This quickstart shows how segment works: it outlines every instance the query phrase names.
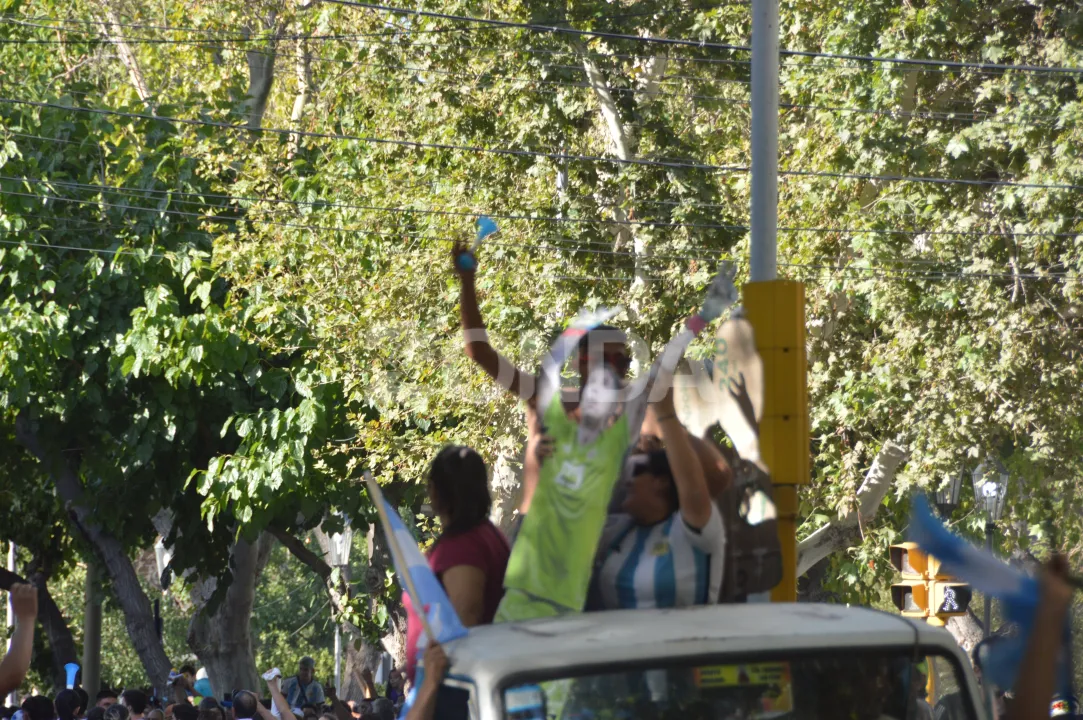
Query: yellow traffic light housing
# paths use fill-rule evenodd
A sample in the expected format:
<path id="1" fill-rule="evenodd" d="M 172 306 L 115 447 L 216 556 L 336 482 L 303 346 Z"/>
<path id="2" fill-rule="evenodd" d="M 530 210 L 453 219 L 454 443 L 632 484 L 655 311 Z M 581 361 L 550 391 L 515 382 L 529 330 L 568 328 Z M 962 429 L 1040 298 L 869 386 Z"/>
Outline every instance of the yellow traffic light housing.
<path id="1" fill-rule="evenodd" d="M 926 579 L 929 561 L 927 554 L 920 550 L 917 544 L 912 542 L 898 543 L 889 548 L 891 564 L 902 576 L 906 580 Z"/>
<path id="2" fill-rule="evenodd" d="M 926 583 L 921 580 L 908 580 L 891 585 L 892 602 L 904 617 L 926 617 L 930 614 L 928 589 Z"/>
<path id="3" fill-rule="evenodd" d="M 972 590 L 969 585 L 959 582 L 930 582 L 931 600 L 929 607 L 930 613 L 942 617 L 965 616 L 972 598 Z"/>

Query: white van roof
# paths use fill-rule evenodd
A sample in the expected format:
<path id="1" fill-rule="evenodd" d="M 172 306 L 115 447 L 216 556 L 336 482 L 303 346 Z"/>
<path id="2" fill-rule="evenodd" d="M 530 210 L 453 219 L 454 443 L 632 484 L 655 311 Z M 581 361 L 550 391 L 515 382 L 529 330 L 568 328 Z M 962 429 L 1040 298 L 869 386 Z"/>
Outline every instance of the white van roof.
<path id="1" fill-rule="evenodd" d="M 717 654 L 911 646 L 917 644 L 943 648 L 958 655 L 958 647 L 948 632 L 922 622 L 862 607 L 804 603 L 761 603 L 706 606 L 685 609 L 609 611 L 473 628 L 468 636 L 448 644 L 452 676 L 468 677 L 491 688 L 502 678 L 520 673 L 556 671 L 570 666 L 599 665 L 627 660 L 669 659 Z"/>

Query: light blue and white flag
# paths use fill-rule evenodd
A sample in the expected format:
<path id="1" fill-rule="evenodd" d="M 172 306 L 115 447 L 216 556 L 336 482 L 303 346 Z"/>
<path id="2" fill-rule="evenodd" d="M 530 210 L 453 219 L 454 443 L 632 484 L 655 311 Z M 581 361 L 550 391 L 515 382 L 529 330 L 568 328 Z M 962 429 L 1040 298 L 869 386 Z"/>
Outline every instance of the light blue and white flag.
<path id="1" fill-rule="evenodd" d="M 417 657 L 418 663 L 413 687 L 408 695 L 400 716 L 405 718 L 424 679 L 424 670 L 421 660 L 429 642 L 434 641 L 443 644 L 465 636 L 468 632 L 455 611 L 443 587 L 430 568 L 426 559 L 420 551 L 416 540 L 406 527 L 395 509 L 384 497 L 379 486 L 366 471 L 365 478 L 370 495 L 376 507 L 385 533 L 395 569 L 401 583 L 409 596 L 415 611 L 423 624 L 424 632 L 417 642 Z"/>
<path id="2" fill-rule="evenodd" d="M 910 539 L 926 552 L 939 560 L 944 571 L 971 585 L 975 589 L 999 599 L 1004 617 L 1018 627 L 1019 633 L 1004 638 L 991 646 L 981 659 L 983 676 L 1003 690 L 1010 690 L 1016 680 L 1038 609 L 1040 596 L 1038 580 L 950 532 L 933 514 L 928 501 L 922 494 L 914 499 L 910 525 Z M 1063 680 L 1067 679 L 1066 653 L 1062 653 L 1060 670 Z"/>

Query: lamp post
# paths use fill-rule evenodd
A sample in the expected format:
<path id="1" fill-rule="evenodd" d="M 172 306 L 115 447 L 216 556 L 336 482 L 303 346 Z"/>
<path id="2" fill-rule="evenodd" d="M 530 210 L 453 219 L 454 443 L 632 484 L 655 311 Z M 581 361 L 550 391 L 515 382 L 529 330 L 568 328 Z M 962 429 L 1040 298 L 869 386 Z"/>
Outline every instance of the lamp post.
<path id="1" fill-rule="evenodd" d="M 935 502 L 940 514 L 945 520 L 950 518 L 954 511 L 959 506 L 959 500 L 964 474 L 963 470 L 953 476 L 949 476 L 941 485 L 935 494 Z"/>
<path id="2" fill-rule="evenodd" d="M 332 567 L 337 568 L 342 579 L 348 582 L 348 566 L 353 533 L 348 517 L 343 517 L 343 531 L 331 534 L 329 550 Z M 341 624 L 336 617 L 335 625 L 334 646 L 334 680 L 336 691 L 341 691 Z"/>
<path id="3" fill-rule="evenodd" d="M 159 535 L 154 548 L 158 582 L 162 596 L 166 594 L 167 588 L 163 581 L 166 569 L 172 558 L 172 554 L 164 544 L 164 538 Z M 161 614 L 161 597 L 156 597 L 153 604 L 155 629 L 159 642 L 163 642 L 163 620 Z M 164 687 L 159 697 L 164 697 L 168 689 Z M 154 688 L 157 695 L 158 688 Z"/>
<path id="4" fill-rule="evenodd" d="M 992 546 L 996 523 L 998 522 L 1004 509 L 1006 494 L 1010 477 L 1005 467 L 997 460 L 994 468 L 982 462 L 972 473 L 972 480 L 976 502 L 985 514 L 985 535 L 987 552 L 992 553 Z M 984 624 L 983 637 L 988 637 L 990 633 L 991 617 L 991 597 L 986 593 L 984 597 Z"/>

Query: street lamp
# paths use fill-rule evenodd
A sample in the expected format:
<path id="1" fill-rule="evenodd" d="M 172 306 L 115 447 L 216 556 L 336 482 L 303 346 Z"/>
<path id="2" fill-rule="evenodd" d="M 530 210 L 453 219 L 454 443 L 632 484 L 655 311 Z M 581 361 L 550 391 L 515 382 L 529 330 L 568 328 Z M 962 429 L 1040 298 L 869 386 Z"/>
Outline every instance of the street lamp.
<path id="1" fill-rule="evenodd" d="M 331 565 L 339 570 L 340 576 L 344 581 L 348 581 L 348 567 L 353 533 L 348 516 L 344 517 L 342 530 L 331 535 L 329 548 Z M 340 623 L 336 618 L 334 642 L 334 677 L 336 691 L 341 691 L 341 648 Z"/>
<path id="2" fill-rule="evenodd" d="M 996 459 L 994 468 L 983 462 L 971 473 L 976 503 L 985 515 L 985 527 L 986 549 L 991 555 L 995 526 L 1003 512 L 1010 475 L 1000 461 Z M 984 599 L 984 638 L 990 635 L 991 616 L 991 596 L 986 592 Z"/>
<path id="3" fill-rule="evenodd" d="M 947 478 L 936 491 L 935 496 L 935 503 L 942 517 L 946 519 L 950 518 L 952 514 L 959 504 L 959 500 L 964 474 L 963 470 Z"/>

